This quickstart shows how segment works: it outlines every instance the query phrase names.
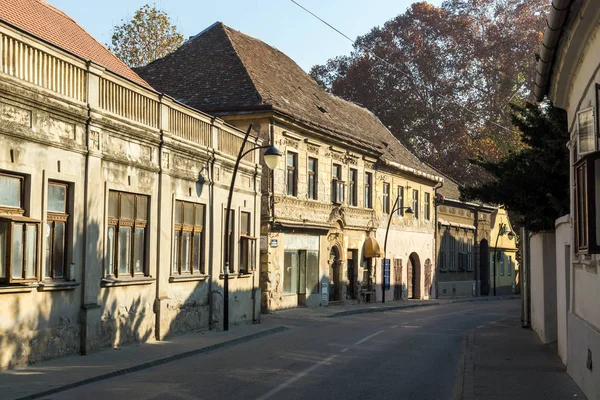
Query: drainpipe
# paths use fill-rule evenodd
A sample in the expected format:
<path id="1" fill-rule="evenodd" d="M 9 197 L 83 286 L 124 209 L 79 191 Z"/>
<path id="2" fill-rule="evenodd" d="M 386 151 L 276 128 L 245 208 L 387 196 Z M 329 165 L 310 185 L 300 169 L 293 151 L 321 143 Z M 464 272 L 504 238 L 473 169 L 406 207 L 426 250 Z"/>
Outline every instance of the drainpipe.
<path id="1" fill-rule="evenodd" d="M 435 297 L 439 299 L 438 289 L 437 284 L 438 286 L 437 277 L 437 254 L 438 232 L 438 214 L 437 195 L 437 191 L 443 187 L 443 181 L 440 181 L 434 188 L 434 205 L 435 203 L 434 212 L 434 229 L 433 252 L 433 257 L 432 257 L 435 262 L 436 267 L 434 276 L 435 278 Z"/>
<path id="2" fill-rule="evenodd" d="M 549 83 L 552 67 L 556 52 L 557 46 L 561 36 L 563 28 L 567 18 L 572 0 L 553 0 L 551 4 L 552 8 L 546 19 L 546 26 L 537 64 L 536 72 L 536 76 L 534 88 L 534 96 L 538 102 L 542 101 L 548 90 Z"/>

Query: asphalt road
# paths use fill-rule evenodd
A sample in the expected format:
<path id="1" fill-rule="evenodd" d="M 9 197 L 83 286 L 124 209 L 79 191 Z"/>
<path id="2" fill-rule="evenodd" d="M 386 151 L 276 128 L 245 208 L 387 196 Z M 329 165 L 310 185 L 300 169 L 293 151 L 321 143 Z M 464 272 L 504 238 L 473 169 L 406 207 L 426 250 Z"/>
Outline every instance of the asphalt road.
<path id="1" fill-rule="evenodd" d="M 460 398 L 464 341 L 468 332 L 480 325 L 509 316 L 519 315 L 519 300 L 470 303 L 458 303 L 432 307 L 407 309 L 383 313 L 364 314 L 335 318 L 296 318 L 264 317 L 264 323 L 290 326 L 289 330 L 245 343 L 81 387 L 50 396 L 54 399 L 266 399 L 455 399 Z"/>

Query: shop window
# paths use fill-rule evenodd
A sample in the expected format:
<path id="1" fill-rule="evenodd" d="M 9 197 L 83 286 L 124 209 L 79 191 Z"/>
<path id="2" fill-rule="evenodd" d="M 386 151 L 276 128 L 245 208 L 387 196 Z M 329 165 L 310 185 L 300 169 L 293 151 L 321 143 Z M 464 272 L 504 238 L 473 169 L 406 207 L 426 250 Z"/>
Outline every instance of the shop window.
<path id="1" fill-rule="evenodd" d="M 319 262 L 318 251 L 302 250 L 287 250 L 284 254 L 284 271 L 283 288 L 284 294 L 307 294 L 318 293 L 319 289 Z"/>
<path id="2" fill-rule="evenodd" d="M 147 275 L 146 260 L 146 233 L 148 214 L 148 196 L 110 190 L 109 195 L 107 239 L 107 246 L 106 276 L 129 277 L 140 275 Z"/>
<path id="3" fill-rule="evenodd" d="M 66 278 L 67 272 L 67 250 L 69 222 L 68 201 L 69 185 L 62 183 L 49 181 L 48 186 L 46 225 L 45 262 L 45 277 L 53 279 L 62 279 Z"/>
<path id="4" fill-rule="evenodd" d="M 0 174 L 0 282 L 7 283 L 17 283 L 34 281 L 38 280 L 38 250 L 40 221 L 35 220 L 24 216 L 23 192 L 24 188 L 24 177 L 15 175 Z"/>
<path id="5" fill-rule="evenodd" d="M 205 274 L 205 236 L 204 232 L 205 220 L 205 205 L 181 201 L 175 201 L 175 217 L 173 241 L 173 254 L 172 275 L 197 274 Z"/>
<path id="6" fill-rule="evenodd" d="M 240 256 L 239 263 L 239 273 L 250 273 L 256 270 L 256 238 L 252 236 L 252 224 L 251 213 L 247 212 L 241 212 L 240 223 L 240 248 L 239 252 Z"/>

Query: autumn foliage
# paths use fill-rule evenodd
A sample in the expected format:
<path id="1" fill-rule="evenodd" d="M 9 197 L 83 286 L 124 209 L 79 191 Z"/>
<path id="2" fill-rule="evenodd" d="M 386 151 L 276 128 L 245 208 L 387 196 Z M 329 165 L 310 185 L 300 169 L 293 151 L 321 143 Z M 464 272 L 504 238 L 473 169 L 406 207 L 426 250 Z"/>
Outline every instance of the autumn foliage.
<path id="1" fill-rule="evenodd" d="M 155 60 L 164 56 L 178 48 L 184 41 L 183 35 L 178 32 L 176 26 L 172 25 L 167 13 L 147 4 L 136 11 L 131 21 L 114 27 L 111 44 L 107 47 L 131 68 L 143 66 Z"/>
<path id="2" fill-rule="evenodd" d="M 352 54 L 331 59 L 324 65 L 315 65 L 310 74 L 326 89 L 346 99 L 360 104 L 372 110 L 401 142 L 422 159 L 460 182 L 479 182 L 485 174 L 480 168 L 469 163 L 468 158 L 481 157 L 492 160 L 499 160 L 510 151 L 517 150 L 522 146 L 518 132 L 511 126 L 510 102 L 521 104 L 529 98 L 535 71 L 535 54 L 540 47 L 548 0 L 447 0 L 439 7 L 423 2 L 413 4 L 405 12 L 357 39 Z"/>

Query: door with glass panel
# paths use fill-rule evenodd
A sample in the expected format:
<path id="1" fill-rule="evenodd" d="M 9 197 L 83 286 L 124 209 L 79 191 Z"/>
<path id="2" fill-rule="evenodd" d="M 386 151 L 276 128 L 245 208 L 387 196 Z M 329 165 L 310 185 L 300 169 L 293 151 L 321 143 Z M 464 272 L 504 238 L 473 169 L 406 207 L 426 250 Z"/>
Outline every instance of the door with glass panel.
<path id="1" fill-rule="evenodd" d="M 298 301 L 302 306 L 309 295 L 318 293 L 319 281 L 319 264 L 317 251 L 303 250 L 287 250 L 284 254 L 284 275 L 283 284 L 284 294 L 294 294 L 298 295 Z"/>

